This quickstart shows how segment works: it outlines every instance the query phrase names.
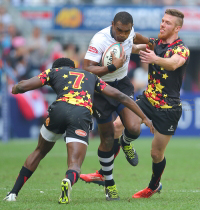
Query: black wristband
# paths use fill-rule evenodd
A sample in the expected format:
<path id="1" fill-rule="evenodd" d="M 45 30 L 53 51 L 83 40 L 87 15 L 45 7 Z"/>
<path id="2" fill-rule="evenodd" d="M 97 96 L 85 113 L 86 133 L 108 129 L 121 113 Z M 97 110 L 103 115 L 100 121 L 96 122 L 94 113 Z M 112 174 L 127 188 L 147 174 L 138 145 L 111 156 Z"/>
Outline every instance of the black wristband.
<path id="1" fill-rule="evenodd" d="M 149 44 L 152 45 L 155 43 L 155 42 L 154 38 L 149 38 L 148 46 Z"/>
<path id="2" fill-rule="evenodd" d="M 112 64 L 108 66 L 107 67 L 109 72 L 113 72 L 117 70 L 117 68 Z"/>

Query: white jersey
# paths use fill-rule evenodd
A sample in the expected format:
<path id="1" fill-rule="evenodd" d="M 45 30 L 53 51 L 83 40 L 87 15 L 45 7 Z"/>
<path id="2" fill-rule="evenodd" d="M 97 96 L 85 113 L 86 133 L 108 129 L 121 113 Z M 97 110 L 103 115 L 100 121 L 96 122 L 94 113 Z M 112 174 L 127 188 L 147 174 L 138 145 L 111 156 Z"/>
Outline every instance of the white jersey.
<path id="1" fill-rule="evenodd" d="M 116 40 L 112 37 L 111 32 L 111 25 L 95 34 L 91 41 L 89 45 L 89 47 L 84 58 L 98 63 L 100 63 L 103 54 L 109 46 L 116 42 Z M 101 77 L 104 81 L 108 82 L 112 82 L 116 80 L 120 80 L 124 78 L 127 74 L 128 70 L 128 65 L 130 60 L 130 56 L 132 51 L 133 39 L 135 35 L 133 27 L 128 38 L 122 43 L 121 44 L 123 45 L 126 57 L 126 60 L 123 66 L 112 73 L 109 73 Z"/>

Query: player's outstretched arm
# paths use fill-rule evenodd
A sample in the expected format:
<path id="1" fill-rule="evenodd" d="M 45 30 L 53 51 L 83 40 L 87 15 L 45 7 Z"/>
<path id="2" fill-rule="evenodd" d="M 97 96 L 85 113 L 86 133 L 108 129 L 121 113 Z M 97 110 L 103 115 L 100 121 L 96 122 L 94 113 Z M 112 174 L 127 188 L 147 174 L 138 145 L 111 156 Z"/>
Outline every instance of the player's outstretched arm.
<path id="1" fill-rule="evenodd" d="M 108 85 L 104 88 L 104 89 L 102 93 L 108 96 L 113 98 L 123 104 L 137 115 L 142 119 L 142 123 L 143 123 L 150 128 L 151 133 L 154 133 L 154 128 L 152 124 L 152 123 L 142 111 L 139 107 L 134 101 L 124 94 L 118 90 Z"/>
<path id="2" fill-rule="evenodd" d="M 151 63 L 157 64 L 157 65 L 161 66 L 167 70 L 172 71 L 176 70 L 178 68 L 183 65 L 186 61 L 186 59 L 181 56 L 177 54 L 175 54 L 169 58 L 162 58 L 156 55 L 153 50 L 146 49 L 146 52 L 142 51 L 140 51 L 140 58 L 142 62 L 150 64 Z"/>
<path id="3" fill-rule="evenodd" d="M 27 91 L 35 89 L 42 87 L 42 82 L 38 77 L 34 77 L 32 78 L 27 80 L 23 80 L 21 81 L 17 84 L 12 87 L 12 94 L 15 94 L 27 92 Z"/>

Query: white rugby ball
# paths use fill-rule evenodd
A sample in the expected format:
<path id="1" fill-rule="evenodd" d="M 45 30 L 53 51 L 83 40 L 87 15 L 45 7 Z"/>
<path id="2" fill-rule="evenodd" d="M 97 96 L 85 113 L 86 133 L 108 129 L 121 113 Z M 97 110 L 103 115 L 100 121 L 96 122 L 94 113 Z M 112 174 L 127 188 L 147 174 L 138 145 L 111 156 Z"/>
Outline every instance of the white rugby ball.
<path id="1" fill-rule="evenodd" d="M 112 57 L 111 52 L 113 52 L 115 56 L 115 57 L 120 58 L 120 57 L 122 54 L 124 50 L 124 46 L 123 48 L 122 44 L 118 43 L 113 43 L 115 44 L 110 45 L 105 51 L 102 57 L 102 63 L 101 61 L 102 66 L 107 66 L 112 64 Z"/>

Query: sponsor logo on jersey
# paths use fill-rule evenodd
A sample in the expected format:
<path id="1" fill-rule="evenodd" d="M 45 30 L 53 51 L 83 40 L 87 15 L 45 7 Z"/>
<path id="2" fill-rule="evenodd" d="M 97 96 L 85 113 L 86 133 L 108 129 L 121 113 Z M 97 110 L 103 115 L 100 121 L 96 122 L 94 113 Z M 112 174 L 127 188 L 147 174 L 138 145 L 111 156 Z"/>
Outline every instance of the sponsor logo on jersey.
<path id="1" fill-rule="evenodd" d="M 98 51 L 95 47 L 89 46 L 88 51 L 93 52 L 91 53 L 96 53 L 97 55 Z"/>
<path id="2" fill-rule="evenodd" d="M 50 118 L 48 117 L 45 122 L 46 126 L 49 126 L 50 120 Z"/>
<path id="3" fill-rule="evenodd" d="M 85 131 L 78 129 L 79 130 L 75 130 L 75 133 L 79 136 L 83 137 L 87 136 L 87 133 Z"/>

